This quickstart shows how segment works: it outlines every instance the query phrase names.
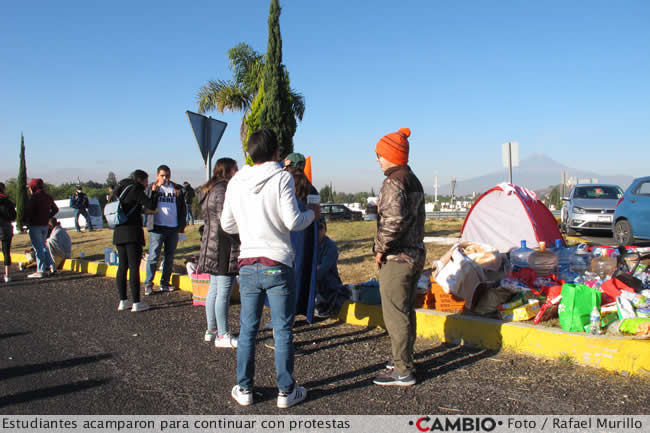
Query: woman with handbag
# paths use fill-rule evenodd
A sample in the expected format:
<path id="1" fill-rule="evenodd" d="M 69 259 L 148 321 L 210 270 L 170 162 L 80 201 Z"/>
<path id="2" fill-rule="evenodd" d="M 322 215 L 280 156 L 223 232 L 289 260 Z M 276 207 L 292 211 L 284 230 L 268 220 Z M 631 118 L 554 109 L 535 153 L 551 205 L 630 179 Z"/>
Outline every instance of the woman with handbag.
<path id="1" fill-rule="evenodd" d="M 151 184 L 152 193 L 150 197 L 145 194 L 145 190 L 148 186 L 148 174 L 142 170 L 135 170 L 129 178 L 121 180 L 115 190 L 115 194 L 124 213 L 128 218 L 125 223 L 117 225 L 114 230 L 113 243 L 117 247 L 119 262 L 116 277 L 116 284 L 120 300 L 118 311 L 130 310 L 135 313 L 148 310 L 149 306 L 140 300 L 140 263 L 145 242 L 142 218 L 143 208 L 150 210 L 155 210 L 157 206 L 158 194 L 158 187 L 156 183 Z M 127 268 L 129 272 L 129 283 L 132 300 L 128 301 L 126 289 Z"/>
<path id="2" fill-rule="evenodd" d="M 214 341 L 215 347 L 230 348 L 237 348 L 237 339 L 228 331 L 228 312 L 232 288 L 238 269 L 237 263 L 239 255 L 240 243 L 238 235 L 230 235 L 222 230 L 220 223 L 227 185 L 230 180 L 238 170 L 236 161 L 230 158 L 221 158 L 216 162 L 211 179 L 201 187 L 201 206 L 204 219 L 204 229 L 201 239 L 198 272 L 210 273 L 210 283 L 205 304 L 207 324 L 204 340 L 208 342 Z"/>

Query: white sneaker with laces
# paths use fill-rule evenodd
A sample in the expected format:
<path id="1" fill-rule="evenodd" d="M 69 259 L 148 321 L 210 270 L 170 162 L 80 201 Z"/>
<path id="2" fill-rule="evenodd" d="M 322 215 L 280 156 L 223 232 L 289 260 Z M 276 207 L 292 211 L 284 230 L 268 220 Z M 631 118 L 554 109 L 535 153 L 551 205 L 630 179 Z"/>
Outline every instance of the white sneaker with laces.
<path id="1" fill-rule="evenodd" d="M 122 311 L 131 309 L 133 305 L 132 301 L 128 300 L 121 300 L 118 307 L 118 311 Z"/>
<path id="2" fill-rule="evenodd" d="M 288 408 L 297 404 L 303 401 L 307 395 L 307 391 L 305 387 L 299 386 L 295 383 L 294 389 L 291 393 L 279 392 L 277 400 L 277 408 Z"/>
<path id="3" fill-rule="evenodd" d="M 138 303 L 133 303 L 131 310 L 131 312 L 140 312 L 148 310 L 150 308 L 149 305 L 143 302 L 136 302 Z"/>
<path id="4" fill-rule="evenodd" d="M 232 336 L 229 332 L 221 336 L 216 335 L 215 340 L 215 347 L 220 348 L 237 348 L 238 341 L 236 337 Z"/>
<path id="5" fill-rule="evenodd" d="M 40 272 L 35 272 L 33 273 L 28 275 L 27 278 L 42 278 L 44 277 L 44 273 Z"/>
<path id="6" fill-rule="evenodd" d="M 243 406 L 251 405 L 253 402 L 253 393 L 249 390 L 245 390 L 236 385 L 232 388 L 231 395 L 235 401 L 239 404 Z"/>
<path id="7" fill-rule="evenodd" d="M 210 330 L 206 330 L 204 337 L 204 339 L 206 342 L 210 342 L 214 341 L 217 335 L 217 331 L 215 329 L 214 331 Z"/>

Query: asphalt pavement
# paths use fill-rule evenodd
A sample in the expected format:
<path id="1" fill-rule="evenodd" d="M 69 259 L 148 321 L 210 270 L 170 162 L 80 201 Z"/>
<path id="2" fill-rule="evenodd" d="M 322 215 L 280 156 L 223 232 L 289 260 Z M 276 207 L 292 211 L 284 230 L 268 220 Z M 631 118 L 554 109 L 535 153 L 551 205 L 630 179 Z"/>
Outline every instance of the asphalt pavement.
<path id="1" fill-rule="evenodd" d="M 4 414 L 315 414 L 646 414 L 650 403 L 648 392 L 649 377 L 627 377 L 575 365 L 568 358 L 561 361 L 541 360 L 515 354 L 447 344 L 427 339 L 418 339 L 416 361 L 418 384 L 411 387 L 382 387 L 371 384 L 374 376 L 381 372 L 390 355 L 389 338 L 382 329 L 357 327 L 330 318 L 310 325 L 299 315 L 295 327 L 296 362 L 295 377 L 309 392 L 306 402 L 289 409 L 277 409 L 273 350 L 264 346 L 271 341 L 271 330 L 261 330 L 258 338 L 255 405 L 240 408 L 229 396 L 235 381 L 236 350 L 218 349 L 202 340 L 205 329 L 204 308 L 192 305 L 190 292 L 159 293 L 143 298 L 153 309 L 143 313 L 119 312 L 115 280 L 65 271 L 41 280 L 29 280 L 15 270 L 13 282 L 0 285 L 2 316 L 0 327 L 0 410 Z M 231 306 L 230 325 L 235 334 L 239 328 L 239 304 Z"/>

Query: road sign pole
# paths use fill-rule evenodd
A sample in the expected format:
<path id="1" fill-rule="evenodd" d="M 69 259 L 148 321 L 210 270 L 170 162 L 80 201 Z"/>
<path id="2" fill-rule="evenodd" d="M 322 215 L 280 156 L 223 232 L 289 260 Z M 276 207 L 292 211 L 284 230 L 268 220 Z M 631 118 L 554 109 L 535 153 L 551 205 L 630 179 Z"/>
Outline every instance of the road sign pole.
<path id="1" fill-rule="evenodd" d="M 512 184 L 512 155 L 511 142 L 508 142 L 508 147 L 509 167 L 509 183 Z"/>
<path id="2" fill-rule="evenodd" d="M 208 142 L 208 138 L 210 137 L 209 133 L 210 123 L 206 118 L 203 123 L 204 142 Z M 211 158 L 211 155 L 209 151 L 205 160 L 206 166 L 206 180 L 207 182 L 210 178 Z"/>

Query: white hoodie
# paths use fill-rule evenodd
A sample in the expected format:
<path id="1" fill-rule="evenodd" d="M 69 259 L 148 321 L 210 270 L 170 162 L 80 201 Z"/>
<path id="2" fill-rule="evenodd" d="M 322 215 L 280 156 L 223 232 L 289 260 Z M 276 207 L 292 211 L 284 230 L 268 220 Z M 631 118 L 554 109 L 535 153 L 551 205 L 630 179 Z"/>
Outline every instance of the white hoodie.
<path id="1" fill-rule="evenodd" d="M 240 258 L 265 257 L 292 267 L 295 255 L 290 238 L 290 231 L 302 231 L 313 222 L 315 215 L 311 209 L 301 213 L 296 197 L 293 176 L 282 169 L 278 162 L 267 162 L 260 165 L 246 166 L 233 177 L 228 184 L 220 222 L 224 231 L 230 234 L 239 233 L 241 243 Z"/>

